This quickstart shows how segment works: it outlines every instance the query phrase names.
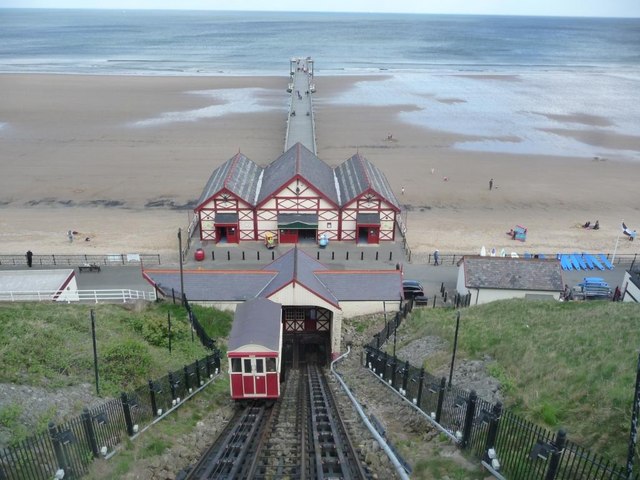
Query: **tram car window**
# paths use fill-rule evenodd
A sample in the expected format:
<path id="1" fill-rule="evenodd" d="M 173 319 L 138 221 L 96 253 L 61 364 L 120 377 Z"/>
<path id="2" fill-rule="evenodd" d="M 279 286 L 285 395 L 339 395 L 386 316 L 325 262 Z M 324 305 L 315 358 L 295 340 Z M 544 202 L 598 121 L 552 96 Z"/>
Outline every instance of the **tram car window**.
<path id="1" fill-rule="evenodd" d="M 239 358 L 232 358 L 231 361 L 231 372 L 234 373 L 240 373 L 242 372 L 242 368 L 241 359 Z"/>
<path id="2" fill-rule="evenodd" d="M 274 358 L 267 358 L 266 360 L 266 364 L 267 372 L 271 373 L 273 372 L 277 372 L 276 365 L 276 359 Z"/>

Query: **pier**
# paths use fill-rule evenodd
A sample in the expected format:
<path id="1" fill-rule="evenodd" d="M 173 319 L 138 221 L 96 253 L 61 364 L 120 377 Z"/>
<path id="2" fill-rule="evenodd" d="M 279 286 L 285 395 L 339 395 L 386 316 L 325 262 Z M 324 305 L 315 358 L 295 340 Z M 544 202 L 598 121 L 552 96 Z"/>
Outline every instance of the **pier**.
<path id="1" fill-rule="evenodd" d="M 285 140 L 284 152 L 299 142 L 312 152 L 317 155 L 316 144 L 315 127 L 312 96 L 315 91 L 314 74 L 314 62 L 309 56 L 305 58 L 291 58 L 290 63 L 290 79 L 287 90 L 291 95 Z"/>

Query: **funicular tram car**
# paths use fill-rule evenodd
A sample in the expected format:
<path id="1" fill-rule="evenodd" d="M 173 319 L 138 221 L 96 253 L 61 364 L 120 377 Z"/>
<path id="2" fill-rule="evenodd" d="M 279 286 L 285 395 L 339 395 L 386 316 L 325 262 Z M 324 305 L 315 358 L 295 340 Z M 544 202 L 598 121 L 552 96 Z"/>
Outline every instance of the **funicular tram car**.
<path id="1" fill-rule="evenodd" d="M 228 350 L 227 355 L 229 362 L 230 389 L 232 400 L 277 399 L 280 394 L 280 378 L 282 342 L 281 305 L 264 298 L 256 298 L 239 305 L 236 310 L 228 343 Z"/>

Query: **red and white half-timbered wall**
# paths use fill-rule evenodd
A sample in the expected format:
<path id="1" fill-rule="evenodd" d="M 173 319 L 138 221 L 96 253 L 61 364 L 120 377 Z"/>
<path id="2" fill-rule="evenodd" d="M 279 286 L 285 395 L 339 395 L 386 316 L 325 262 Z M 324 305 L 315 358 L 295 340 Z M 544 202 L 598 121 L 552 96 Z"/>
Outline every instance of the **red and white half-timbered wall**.
<path id="1" fill-rule="evenodd" d="M 220 218 L 220 214 L 233 214 L 237 215 L 237 221 L 234 225 L 238 232 L 235 232 L 236 241 L 251 240 L 256 240 L 255 229 L 254 212 L 253 207 L 238 197 L 228 192 L 221 191 L 199 207 L 200 232 L 201 240 L 209 240 L 218 241 L 216 234 L 216 217 Z M 226 220 L 224 224 L 226 228 L 232 228 Z"/>
<path id="2" fill-rule="evenodd" d="M 279 239 L 278 220 L 278 214 L 290 214 L 294 213 L 307 214 L 316 214 L 318 218 L 318 225 L 317 232 L 318 236 L 324 233 L 328 239 L 338 239 L 339 225 L 339 208 L 332 202 L 303 180 L 295 179 L 263 201 L 256 209 L 257 225 L 257 239 L 263 239 L 268 232 L 276 234 Z"/>
<path id="3" fill-rule="evenodd" d="M 358 236 L 358 224 L 357 222 L 358 214 L 379 214 L 380 223 L 378 235 L 380 241 L 392 241 L 395 237 L 395 229 L 396 209 L 387 201 L 373 191 L 369 191 L 364 193 L 347 204 L 343 206 L 341 214 L 341 235 L 340 240 L 357 240 Z"/>

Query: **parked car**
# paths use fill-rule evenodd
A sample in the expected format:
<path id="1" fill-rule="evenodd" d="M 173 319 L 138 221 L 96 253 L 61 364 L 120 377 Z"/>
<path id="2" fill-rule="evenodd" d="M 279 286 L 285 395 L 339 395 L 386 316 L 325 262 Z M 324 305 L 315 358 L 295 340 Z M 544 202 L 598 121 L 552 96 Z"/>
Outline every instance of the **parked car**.
<path id="1" fill-rule="evenodd" d="M 403 289 L 404 299 L 406 300 L 411 298 L 420 297 L 424 296 L 424 289 L 422 285 L 419 281 L 415 280 L 403 280 Z"/>

